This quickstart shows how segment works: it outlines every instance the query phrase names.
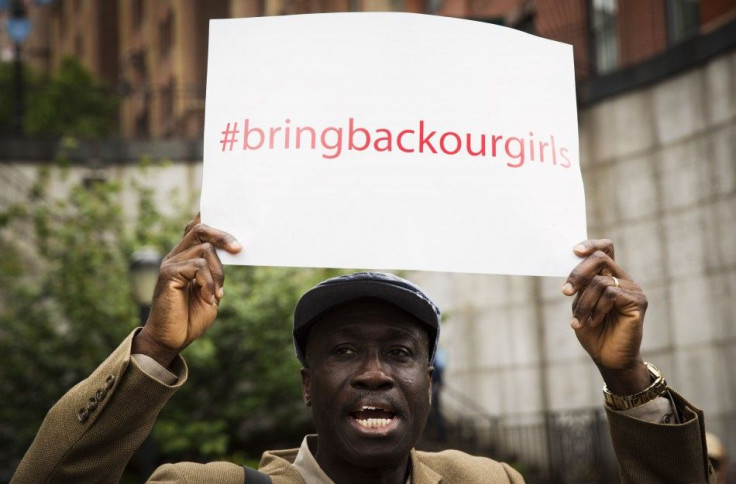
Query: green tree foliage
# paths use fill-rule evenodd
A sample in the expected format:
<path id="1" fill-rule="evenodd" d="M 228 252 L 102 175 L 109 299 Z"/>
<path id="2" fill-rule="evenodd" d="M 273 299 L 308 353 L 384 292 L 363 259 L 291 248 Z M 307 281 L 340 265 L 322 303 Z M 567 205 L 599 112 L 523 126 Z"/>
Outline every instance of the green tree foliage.
<path id="1" fill-rule="evenodd" d="M 117 98 L 73 57 L 64 57 L 59 67 L 51 76 L 43 76 L 29 68 L 24 69 L 24 133 L 28 135 L 53 137 L 71 135 L 87 138 L 100 138 L 114 133 L 117 128 L 116 122 L 118 105 Z M 0 132 L 10 132 L 12 128 L 12 118 L 15 107 L 14 64 L 1 64 L 0 69 Z"/>
<path id="2" fill-rule="evenodd" d="M 104 353 L 116 344 L 135 324 L 135 313 L 128 296 L 125 252 L 116 242 L 123 240 L 121 211 L 112 200 L 119 187 L 98 185 L 86 190 L 80 186 L 73 189 L 66 202 L 47 201 L 44 196 L 45 175 L 39 186 L 34 187 L 34 202 L 24 207 L 17 207 L 4 218 L 12 230 L 2 240 L 2 265 L 0 280 L 0 350 L 4 356 L 0 369 L 0 391 L 4 397 L 0 410 L 0 446 L 4 449 L 3 458 L 17 459 L 31 440 L 44 414 L 64 390 L 80 380 L 104 358 Z M 13 463 L 5 460 L 3 467 Z"/>
<path id="3" fill-rule="evenodd" d="M 165 218 L 157 211 L 152 190 L 133 185 L 139 199 L 137 224 L 126 223 L 120 203 L 121 185 L 103 181 L 73 186 L 66 200 L 50 200 L 44 188 L 53 170 L 48 170 L 34 189 L 30 203 L 3 213 L 0 266 L 0 353 L 4 358 L 0 370 L 0 449 L 0 480 L 12 471 L 32 439 L 48 409 L 68 388 L 88 375 L 138 323 L 138 312 L 131 298 L 128 275 L 128 257 L 137 246 L 156 245 L 164 254 L 180 237 L 187 217 Z M 291 316 L 297 297 L 319 280 L 332 275 L 331 271 L 227 266 L 226 294 L 216 323 L 204 338 L 190 346 L 185 353 L 190 369 L 190 380 L 165 408 L 154 431 L 160 461 L 229 459 L 241 462 L 257 458 L 267 448 L 298 445 L 302 435 L 311 428 L 309 415 L 302 405 L 298 363 L 293 353 L 290 332 Z"/>

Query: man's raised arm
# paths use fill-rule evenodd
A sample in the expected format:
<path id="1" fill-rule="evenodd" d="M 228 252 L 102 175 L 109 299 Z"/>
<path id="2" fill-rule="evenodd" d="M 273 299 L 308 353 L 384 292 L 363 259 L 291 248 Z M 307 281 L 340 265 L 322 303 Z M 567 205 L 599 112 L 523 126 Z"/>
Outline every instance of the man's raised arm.
<path id="1" fill-rule="evenodd" d="M 133 332 L 92 374 L 69 391 L 49 411 L 34 441 L 16 470 L 11 483 L 74 482 L 117 482 L 131 456 L 150 432 L 160 411 L 168 399 L 187 378 L 186 363 L 177 355 L 207 330 L 214 322 L 223 292 L 224 273 L 215 249 L 219 248 L 235 254 L 241 250 L 240 244 L 230 235 L 202 224 L 198 215 L 186 227 L 183 239 L 165 258 L 160 270 L 149 319 L 144 328 Z M 171 378 L 163 378 L 157 369 L 170 374 Z"/>
<path id="2" fill-rule="evenodd" d="M 666 382 L 657 369 L 643 360 L 640 351 L 647 300 L 640 286 L 615 262 L 613 243 L 609 240 L 588 240 L 575 247 L 574 252 L 583 259 L 572 271 L 562 289 L 563 295 L 574 296 L 571 325 L 579 341 L 597 366 L 605 383 L 604 392 L 610 429 L 620 468 L 622 483 L 680 483 L 687 484 L 715 482 L 709 468 L 704 440 L 704 426 L 702 413 L 666 386 Z"/>

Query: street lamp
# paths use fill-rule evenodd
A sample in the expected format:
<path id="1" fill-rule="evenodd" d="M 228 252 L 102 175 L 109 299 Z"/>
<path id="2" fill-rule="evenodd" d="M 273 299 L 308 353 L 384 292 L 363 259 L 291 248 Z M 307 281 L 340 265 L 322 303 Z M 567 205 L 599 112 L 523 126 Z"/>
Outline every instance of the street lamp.
<path id="1" fill-rule="evenodd" d="M 140 322 L 143 326 L 148 318 L 153 298 L 153 294 L 158 277 L 158 273 L 162 258 L 159 252 L 155 249 L 151 247 L 145 247 L 136 251 L 131 255 L 129 268 L 130 282 L 134 300 L 139 305 Z"/>
<path id="2" fill-rule="evenodd" d="M 139 308 L 140 325 L 145 326 L 150 312 L 154 291 L 158 277 L 158 273 L 162 258 L 160 254 L 154 247 L 144 247 L 134 252 L 130 258 L 129 271 L 130 283 L 133 297 Z M 148 435 L 142 444 L 132 457 L 131 461 L 140 473 L 141 482 L 145 482 L 155 469 L 158 456 L 156 443 L 152 435 Z"/>
<path id="3" fill-rule="evenodd" d="M 6 22 L 6 26 L 7 32 L 14 44 L 14 74 L 15 96 L 15 106 L 13 118 L 13 126 L 16 134 L 23 135 L 24 101 L 24 89 L 22 55 L 22 44 L 31 32 L 31 25 L 27 16 L 27 12 L 25 4 L 22 0 L 14 0 L 9 4 L 10 15 Z"/>

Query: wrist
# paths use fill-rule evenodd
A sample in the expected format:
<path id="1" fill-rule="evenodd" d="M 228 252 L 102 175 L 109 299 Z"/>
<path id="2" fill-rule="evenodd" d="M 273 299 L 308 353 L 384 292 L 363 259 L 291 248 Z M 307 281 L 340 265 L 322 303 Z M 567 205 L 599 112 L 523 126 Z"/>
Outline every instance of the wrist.
<path id="1" fill-rule="evenodd" d="M 145 327 L 133 338 L 131 353 L 134 354 L 142 354 L 148 356 L 153 359 L 165 368 L 168 368 L 179 352 L 160 344 L 151 338 Z"/>
<path id="2" fill-rule="evenodd" d="M 643 360 L 639 359 L 634 365 L 629 368 L 619 369 L 612 369 L 598 366 L 599 371 L 604 381 L 606 388 L 612 393 L 618 395 L 634 395 L 644 390 L 652 384 L 652 377 L 647 366 Z"/>
<path id="3" fill-rule="evenodd" d="M 666 395 L 667 391 L 667 385 L 666 381 L 659 370 L 653 365 L 649 363 L 644 363 L 649 376 L 649 385 L 635 393 L 616 393 L 604 385 L 603 390 L 605 401 L 607 406 L 615 410 L 626 410 L 636 408 L 648 403 L 657 398 Z"/>

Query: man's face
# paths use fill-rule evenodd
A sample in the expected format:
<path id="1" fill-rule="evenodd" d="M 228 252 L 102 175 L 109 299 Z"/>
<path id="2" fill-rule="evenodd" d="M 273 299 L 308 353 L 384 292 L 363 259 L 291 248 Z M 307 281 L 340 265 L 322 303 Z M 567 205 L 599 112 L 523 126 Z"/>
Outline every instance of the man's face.
<path id="1" fill-rule="evenodd" d="M 338 306 L 319 320 L 310 331 L 306 351 L 309 368 L 302 369 L 302 384 L 306 402 L 312 406 L 314 420 L 319 436 L 317 459 L 320 463 L 348 463 L 358 467 L 377 468 L 396 465 L 404 461 L 425 427 L 430 407 L 430 382 L 433 369 L 428 363 L 428 337 L 419 321 L 401 309 L 380 300 L 362 300 Z"/>

